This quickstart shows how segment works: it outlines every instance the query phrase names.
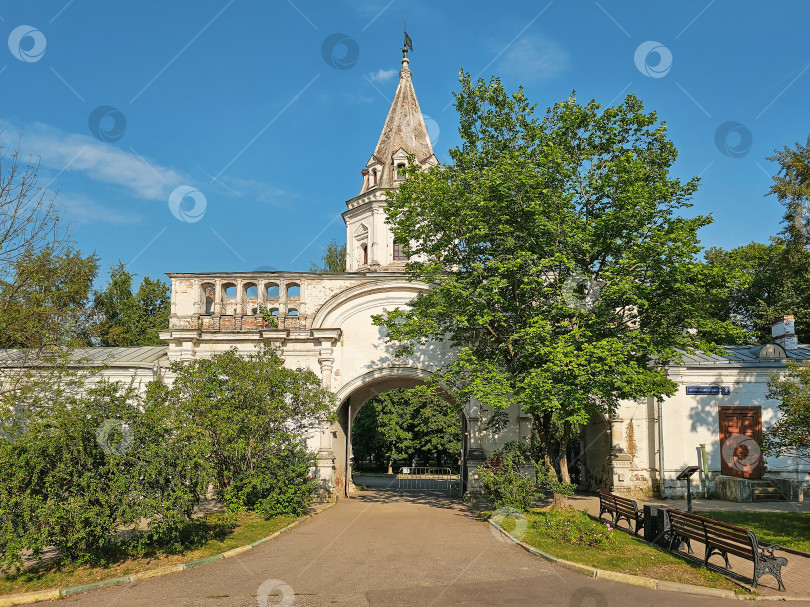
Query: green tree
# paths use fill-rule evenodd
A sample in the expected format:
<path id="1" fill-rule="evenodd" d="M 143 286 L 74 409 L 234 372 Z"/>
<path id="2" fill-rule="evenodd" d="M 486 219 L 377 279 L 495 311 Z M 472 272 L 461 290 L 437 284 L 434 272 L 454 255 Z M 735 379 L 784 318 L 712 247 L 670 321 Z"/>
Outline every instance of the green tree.
<path id="1" fill-rule="evenodd" d="M 413 425 L 410 420 L 413 416 L 414 402 L 399 391 L 392 390 L 379 395 L 366 405 L 374 407 L 378 424 L 377 431 L 379 432 L 384 449 L 384 458 L 387 463 L 387 471 L 390 475 L 393 471 L 392 467 L 394 461 L 411 457 L 413 453 Z"/>
<path id="2" fill-rule="evenodd" d="M 366 403 L 355 417 L 352 423 L 352 453 L 359 470 L 363 469 L 364 462 L 373 462 L 377 468 L 386 456 L 386 445 L 379 428 L 379 421 L 377 415 L 377 408 L 373 400 Z"/>
<path id="3" fill-rule="evenodd" d="M 440 467 L 444 465 L 455 466 L 461 452 L 461 428 L 460 409 L 441 396 L 431 391 L 425 385 L 411 389 L 411 398 L 418 404 L 414 409 L 413 425 L 414 429 L 414 448 L 426 461 L 435 455 L 436 459 L 436 465 Z"/>
<path id="4" fill-rule="evenodd" d="M 270 348 L 247 356 L 240 356 L 235 349 L 208 358 L 171 366 L 177 377 L 166 394 L 166 402 L 177 414 L 181 427 L 197 434 L 205 445 L 206 458 L 211 467 L 217 496 L 231 511 L 254 510 L 267 516 L 302 513 L 310 502 L 316 487 L 314 480 L 308 477 L 314 463 L 314 455 L 307 450 L 307 436 L 332 409 L 332 395 L 323 389 L 317 376 L 310 370 L 286 368 L 281 358 Z"/>
<path id="5" fill-rule="evenodd" d="M 95 294 L 93 309 L 96 318 L 95 334 L 100 346 L 146 346 L 163 344 L 158 335 L 158 331 L 167 329 L 170 310 L 170 301 L 167 283 L 159 280 L 153 280 L 148 277 L 143 279 L 136 293 L 132 292 L 133 275 L 127 271 L 123 263 L 120 262 L 110 268 L 110 281 L 104 289 Z"/>
<path id="6" fill-rule="evenodd" d="M 14 568 L 22 565 L 21 550 L 31 550 L 33 558 L 39 558 L 46 547 L 55 545 L 62 557 L 70 561 L 104 560 L 104 550 L 113 542 L 113 534 L 122 529 L 137 530 L 142 518 L 150 518 L 148 533 L 135 535 L 131 542 L 137 547 L 150 543 L 175 544 L 207 485 L 206 467 L 196 437 L 185 428 L 176 426 L 174 412 L 153 396 L 157 387 L 153 383 L 146 395 L 138 395 L 131 386 L 103 381 L 97 385 L 73 392 L 48 407 L 46 414 L 31 416 L 6 427 L 4 440 L 0 440 L 0 549 L 3 565 Z"/>
<path id="7" fill-rule="evenodd" d="M 785 212 L 783 218 L 783 233 L 786 237 L 788 244 L 801 248 L 810 244 L 810 136 L 808 136 L 807 145 L 802 145 L 797 141 L 794 150 L 786 146 L 780 150 L 775 150 L 774 155 L 766 159 L 779 163 L 778 174 L 773 177 L 773 184 L 768 194 L 775 194 L 778 199 L 785 207 Z"/>
<path id="8" fill-rule="evenodd" d="M 84 345 L 80 337 L 86 325 L 89 292 L 97 270 L 96 255 L 83 255 L 73 247 L 70 235 L 56 209 L 53 195 L 38 183 L 38 165 L 21 160 L 19 152 L 0 148 L 0 349 L 16 349 L 5 354 L 14 361 L 0 367 L 0 426 L 23 409 L 47 406 L 74 378 L 67 364 L 73 346 Z"/>
<path id="9" fill-rule="evenodd" d="M 720 270 L 723 282 L 715 291 L 706 293 L 713 303 L 713 314 L 717 319 L 730 321 L 744 333 L 740 336 L 730 336 L 726 339 L 718 338 L 725 343 L 765 343 L 771 340 L 771 326 L 774 320 L 786 314 L 796 315 L 796 331 L 801 343 L 810 342 L 810 250 L 788 246 L 782 237 L 774 237 L 769 244 L 753 243 L 728 250 L 720 248 L 709 248 L 705 254 L 708 267 Z"/>
<path id="10" fill-rule="evenodd" d="M 461 426 L 459 409 L 424 385 L 415 388 L 391 390 L 374 397 L 364 405 L 355 418 L 352 427 L 352 448 L 357 462 L 372 460 L 376 463 L 386 462 L 388 473 L 392 473 L 394 461 L 410 461 L 417 457 L 428 464 L 435 456 L 437 465 L 441 466 L 449 460 L 454 464 L 460 455 L 460 440 Z"/>
<path id="11" fill-rule="evenodd" d="M 800 364 L 794 360 L 787 363 L 787 373 L 783 376 L 770 376 L 768 398 L 779 400 L 780 416 L 778 420 L 765 428 L 762 445 L 765 455 L 786 456 L 810 461 L 810 364 Z"/>
<path id="12" fill-rule="evenodd" d="M 408 275 L 433 287 L 413 300 L 409 310 L 393 310 L 374 319 L 386 328 L 390 341 L 405 341 L 400 353 L 411 352 L 427 340 L 449 339 L 457 349 L 458 359 L 437 374 L 460 401 L 472 397 L 495 412 L 515 403 L 532 415 L 544 461 L 550 465 L 555 456 L 554 424 L 562 428 L 559 453 L 563 480 L 568 482 L 566 448 L 572 434 L 596 412 L 611 414 L 622 399 L 670 395 L 676 390 L 662 366 L 679 358 L 683 349 L 710 347 L 686 329 L 703 327 L 711 320 L 701 290 L 698 229 L 712 222 L 708 216 L 681 217 L 697 185 L 697 178 L 684 183 L 668 175 L 678 153 L 655 114 L 645 112 L 639 99 L 630 94 L 620 106 L 603 109 L 594 101 L 581 105 L 573 97 L 552 107 L 541 120 L 521 90 L 509 96 L 497 78 L 475 83 L 463 72 L 455 104 L 460 116 L 461 147 L 450 150 L 451 163 L 424 171 L 410 165 L 406 181 L 388 197 L 387 213 L 396 241 L 408 243 Z"/>
<path id="13" fill-rule="evenodd" d="M 332 239 L 326 248 L 322 256 L 320 264 L 312 263 L 310 268 L 310 272 L 331 273 L 346 272 L 346 244 L 339 245 L 335 239 Z"/>
<path id="14" fill-rule="evenodd" d="M 84 344 L 80 337 L 85 328 L 87 320 L 90 289 L 97 270 L 97 257 L 93 255 L 85 256 L 73 248 L 66 248 L 59 254 L 50 246 L 37 251 L 30 251 L 16 260 L 12 268 L 12 274 L 7 281 L 0 280 L 0 348 L 20 348 L 39 355 L 46 349 L 65 347 Z"/>

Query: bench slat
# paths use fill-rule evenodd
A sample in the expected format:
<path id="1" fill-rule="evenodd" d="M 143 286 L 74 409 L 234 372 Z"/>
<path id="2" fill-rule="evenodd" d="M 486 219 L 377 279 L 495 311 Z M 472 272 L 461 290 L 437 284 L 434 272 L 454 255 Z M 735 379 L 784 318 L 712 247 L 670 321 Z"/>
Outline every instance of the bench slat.
<path id="1" fill-rule="evenodd" d="M 711 541 L 725 542 L 729 544 L 734 544 L 752 550 L 754 546 L 751 546 L 751 539 L 746 533 L 745 537 L 741 537 L 738 535 L 732 535 L 728 533 L 719 532 L 715 529 L 706 529 L 706 536 Z"/>

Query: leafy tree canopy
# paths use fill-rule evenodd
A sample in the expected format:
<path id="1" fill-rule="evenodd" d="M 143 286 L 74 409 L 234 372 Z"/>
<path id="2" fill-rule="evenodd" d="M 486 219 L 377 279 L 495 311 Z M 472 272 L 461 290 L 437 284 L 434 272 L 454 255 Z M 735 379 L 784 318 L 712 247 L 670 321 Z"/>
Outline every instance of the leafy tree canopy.
<path id="1" fill-rule="evenodd" d="M 460 439 L 461 425 L 459 408 L 423 385 L 412 389 L 395 389 L 376 396 L 366 403 L 355 418 L 352 427 L 352 445 L 356 460 L 373 460 L 377 463 L 386 463 L 389 474 L 395 461 L 412 461 L 415 457 L 419 461 L 425 462 L 436 458 L 437 465 L 454 466 L 460 454 Z"/>
<path id="2" fill-rule="evenodd" d="M 765 428 L 763 439 L 763 450 L 767 455 L 792 457 L 810 461 L 810 364 L 800 364 L 795 361 L 788 361 L 788 373 L 782 376 L 772 376 L 769 381 L 768 398 L 779 400 L 780 417 L 775 423 Z"/>
<path id="3" fill-rule="evenodd" d="M 457 348 L 458 360 L 438 373 L 460 401 L 472 396 L 489 409 L 500 410 L 515 402 L 533 417 L 549 460 L 553 419 L 557 419 L 569 434 L 595 412 L 612 413 L 621 399 L 671 395 L 676 388 L 660 365 L 679 358 L 682 349 L 712 346 L 686 329 L 714 324 L 702 294 L 706 268 L 695 259 L 700 249 L 697 233 L 711 218 L 681 216 L 697 186 L 697 178 L 684 183 L 669 174 L 678 153 L 655 114 L 645 112 L 640 100 L 630 94 L 620 106 L 603 109 L 594 101 L 581 105 L 572 97 L 537 117 L 522 89 L 508 95 L 498 79 L 473 81 L 462 72 L 455 104 L 460 118 L 461 146 L 449 151 L 452 163 L 423 171 L 411 164 L 406 181 L 388 197 L 387 216 L 397 241 L 409 243 L 407 254 L 416 258 L 406 266 L 411 278 L 434 287 L 414 300 L 409 310 L 393 310 L 375 319 L 388 330 L 389 339 L 406 341 L 403 354 L 429 339 L 449 339 Z"/>
<path id="4" fill-rule="evenodd" d="M 742 336 L 732 335 L 727 338 L 717 338 L 723 343 L 766 343 L 771 341 L 771 328 L 773 321 L 788 313 L 796 316 L 796 330 L 800 343 L 810 343 L 810 250 L 788 246 L 782 237 L 771 238 L 770 244 L 754 243 L 728 250 L 712 247 L 705 252 L 708 267 L 719 270 L 724 282 L 715 289 L 706 293 L 712 302 L 713 313 L 717 319 L 730 321 L 743 332 Z"/>
<path id="5" fill-rule="evenodd" d="M 157 332 L 168 328 L 170 309 L 169 287 L 165 282 L 144 277 L 136 293 L 131 292 L 133 275 L 127 271 L 123 263 L 120 262 L 110 268 L 110 280 L 106 287 L 95 294 L 93 306 L 95 324 L 92 333 L 100 346 L 146 346 L 163 344 Z"/>
<path id="6" fill-rule="evenodd" d="M 206 466 L 199 442 L 193 433 L 175 425 L 173 412 L 151 394 L 140 395 L 130 386 L 103 381 L 52 401 L 46 411 L 38 411 L 5 428 L 0 450 L 0 560 L 7 567 L 22 567 L 21 550 L 30 550 L 37 559 L 48 546 L 56 546 L 61 556 L 70 561 L 89 561 L 102 559 L 104 550 L 111 545 L 114 533 L 122 529 L 137 530 L 143 518 L 150 518 L 147 534 L 134 534 L 130 544 L 136 549 L 154 542 L 173 545 L 180 540 L 180 533 L 191 519 L 193 509 L 207 486 Z"/>
<path id="7" fill-rule="evenodd" d="M 331 273 L 346 272 L 346 244 L 339 245 L 335 239 L 332 239 L 324 251 L 320 264 L 312 263 L 310 268 L 310 272 Z"/>
<path id="8" fill-rule="evenodd" d="M 775 150 L 775 154 L 767 159 L 776 162 L 779 166 L 777 175 L 773 178 L 774 182 L 768 194 L 775 194 L 778 199 L 785 207 L 785 212 L 783 218 L 783 234 L 791 246 L 804 247 L 810 244 L 810 135 L 805 146 L 796 141 L 794 149 L 785 146 L 782 150 Z"/>

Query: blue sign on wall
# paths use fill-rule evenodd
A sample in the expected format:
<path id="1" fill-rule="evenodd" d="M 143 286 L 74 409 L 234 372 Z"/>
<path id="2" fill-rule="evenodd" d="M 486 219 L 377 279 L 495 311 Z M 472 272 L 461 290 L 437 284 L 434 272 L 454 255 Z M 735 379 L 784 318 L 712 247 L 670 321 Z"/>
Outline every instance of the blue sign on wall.
<path id="1" fill-rule="evenodd" d="M 686 395 L 730 395 L 730 387 L 724 386 L 686 386 Z"/>

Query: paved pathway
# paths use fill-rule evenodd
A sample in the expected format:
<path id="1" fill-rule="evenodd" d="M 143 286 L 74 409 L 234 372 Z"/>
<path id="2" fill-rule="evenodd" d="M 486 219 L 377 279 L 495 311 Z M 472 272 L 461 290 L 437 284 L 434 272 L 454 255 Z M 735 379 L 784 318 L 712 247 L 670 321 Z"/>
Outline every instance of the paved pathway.
<path id="1" fill-rule="evenodd" d="M 171 575 L 104 590 L 95 591 L 69 599 L 70 605 L 108 607 L 215 607 L 281 605 L 286 593 L 295 592 L 294 605 L 449 606 L 543 605 L 566 607 L 608 607 L 704 605 L 739 605 L 738 601 L 720 600 L 647 589 L 591 578 L 557 567 L 499 539 L 462 504 L 439 497 L 397 496 L 389 492 L 368 491 L 338 504 L 279 537 L 241 555 Z"/>

